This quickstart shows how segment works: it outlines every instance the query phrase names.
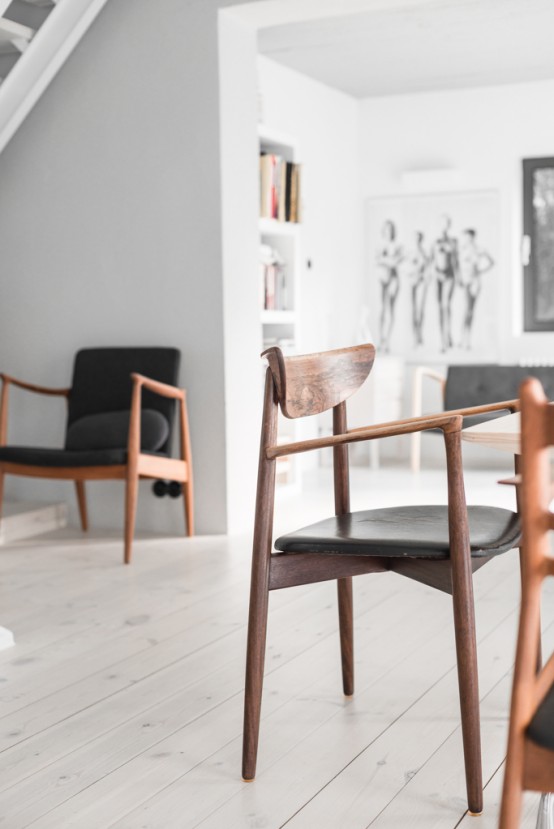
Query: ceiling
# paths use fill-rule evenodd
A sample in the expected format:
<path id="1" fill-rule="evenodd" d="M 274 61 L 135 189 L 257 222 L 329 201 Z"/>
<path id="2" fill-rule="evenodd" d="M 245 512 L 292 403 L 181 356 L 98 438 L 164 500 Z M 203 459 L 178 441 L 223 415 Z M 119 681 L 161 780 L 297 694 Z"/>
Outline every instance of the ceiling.
<path id="1" fill-rule="evenodd" d="M 483 86 L 554 78 L 554 0 L 422 0 L 419 4 L 413 0 L 393 1 L 389 5 L 376 2 L 373 9 L 342 15 L 260 27 L 258 34 L 260 52 L 282 64 L 358 98 L 444 89 Z"/>

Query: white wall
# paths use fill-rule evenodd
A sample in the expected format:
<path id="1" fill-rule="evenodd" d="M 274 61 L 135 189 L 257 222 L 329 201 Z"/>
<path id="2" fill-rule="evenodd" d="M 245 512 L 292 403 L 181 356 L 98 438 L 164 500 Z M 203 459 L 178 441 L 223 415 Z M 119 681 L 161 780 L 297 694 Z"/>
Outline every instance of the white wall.
<path id="1" fill-rule="evenodd" d="M 553 150 L 554 112 L 549 103 L 554 93 L 554 81 L 540 82 L 475 89 L 367 99 L 360 103 L 360 163 L 361 183 L 364 197 L 400 195 L 404 192 L 402 177 L 405 172 L 444 169 L 456 170 L 456 190 L 497 190 L 500 197 L 501 215 L 499 272 L 502 283 L 498 293 L 499 347 L 502 362 L 554 360 L 554 334 L 522 333 L 522 277 L 520 259 L 520 243 L 522 232 L 521 200 L 522 196 L 521 158 L 551 155 Z M 506 460 L 500 453 L 475 451 L 470 447 L 465 450 L 468 462 L 474 465 L 506 464 Z M 440 442 L 424 436 L 424 453 L 428 460 L 444 456 Z M 423 410 L 436 410 L 439 401 L 435 389 L 429 385 Z M 406 388 L 406 408 L 410 400 L 410 374 L 408 370 Z M 368 286 L 364 285 L 361 301 L 368 295 Z"/>
<path id="2" fill-rule="evenodd" d="M 500 321 L 500 351 L 503 362 L 549 358 L 554 352 L 554 334 L 523 334 L 521 315 L 521 269 L 519 251 L 522 229 L 521 206 L 521 158 L 553 154 L 554 110 L 549 104 L 554 93 L 554 80 L 486 88 L 367 99 L 360 104 L 361 149 L 360 169 L 364 197 L 403 194 L 401 175 L 408 171 L 448 168 L 459 171 L 458 190 L 498 190 L 501 202 L 501 241 L 502 253 L 500 263 L 502 289 L 499 293 L 498 310 Z"/>
<path id="3" fill-rule="evenodd" d="M 96 345 L 153 344 L 178 346 L 183 351 L 182 382 L 188 389 L 196 483 L 198 532 L 224 531 L 227 525 L 226 455 L 229 435 L 225 405 L 225 385 L 218 51 L 218 8 L 230 4 L 224 0 L 156 0 L 119 0 L 109 2 L 0 158 L 0 247 L 2 254 L 0 317 L 0 367 L 6 372 L 43 384 L 68 385 L 74 352 L 80 347 Z M 56 401 L 13 394 L 10 442 L 61 445 L 64 411 Z M 154 499 L 143 483 L 138 514 L 139 527 L 182 532 L 182 503 Z M 120 484 L 90 484 L 92 526 L 121 526 L 123 490 Z M 8 478 L 7 496 L 49 500 L 74 496 L 70 485 Z M 244 412 L 245 429 L 258 422 L 259 412 Z"/>
<path id="4" fill-rule="evenodd" d="M 300 292 L 301 312 L 300 347 L 307 352 L 349 345 L 355 340 L 359 317 L 359 297 L 362 290 L 362 218 L 358 144 L 359 138 L 358 103 L 352 98 L 260 55 L 258 60 L 259 84 L 264 124 L 298 139 L 298 159 L 303 163 L 303 214 L 300 238 L 301 244 Z M 312 262 L 311 270 L 306 267 L 307 259 Z"/>
<path id="5" fill-rule="evenodd" d="M 222 219 L 224 334 L 227 476 L 227 508 L 229 532 L 233 533 L 252 530 L 262 404 L 262 372 L 260 354 L 262 347 L 259 300 L 258 233 L 258 161 L 256 68 L 257 46 L 255 29 L 234 18 L 233 13 L 222 11 L 219 22 L 221 165 L 222 175 Z"/>

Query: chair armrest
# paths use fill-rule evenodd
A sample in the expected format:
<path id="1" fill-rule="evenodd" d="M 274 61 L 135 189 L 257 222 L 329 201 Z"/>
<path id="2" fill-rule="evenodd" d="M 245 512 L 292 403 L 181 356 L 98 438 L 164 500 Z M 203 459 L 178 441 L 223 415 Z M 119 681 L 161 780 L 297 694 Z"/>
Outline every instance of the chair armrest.
<path id="1" fill-rule="evenodd" d="M 432 429 L 439 428 L 446 432 L 460 431 L 463 419 L 458 413 L 444 413 L 442 414 L 425 416 L 354 429 L 342 434 L 268 447 L 266 453 L 267 459 L 274 459 L 281 456 L 319 449 L 386 437 L 389 437 Z"/>
<path id="2" fill-rule="evenodd" d="M 0 380 L 6 385 L 13 385 L 20 388 L 34 393 L 52 396 L 63 396 L 68 397 L 71 390 L 70 388 L 57 388 L 45 387 L 34 384 L 31 384 L 17 379 L 3 373 L 0 373 Z"/>
<path id="3" fill-rule="evenodd" d="M 185 395 L 185 390 L 152 379 L 137 373 L 132 373 L 131 376 L 133 384 L 143 387 L 161 396 L 176 399 L 184 399 Z"/>
<path id="4" fill-rule="evenodd" d="M 445 414 L 453 414 L 465 416 L 469 416 L 508 409 L 513 413 L 519 411 L 520 405 L 519 399 L 503 401 L 490 404 L 485 404 L 477 406 L 447 411 Z"/>

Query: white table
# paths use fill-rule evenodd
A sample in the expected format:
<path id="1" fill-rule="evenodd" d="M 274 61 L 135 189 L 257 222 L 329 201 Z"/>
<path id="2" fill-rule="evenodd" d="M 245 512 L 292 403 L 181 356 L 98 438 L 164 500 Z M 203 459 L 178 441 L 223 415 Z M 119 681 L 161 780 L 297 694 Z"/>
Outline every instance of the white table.
<path id="1" fill-rule="evenodd" d="M 520 412 L 490 420 L 462 430 L 461 435 L 464 441 L 470 442 L 516 454 L 520 454 Z"/>

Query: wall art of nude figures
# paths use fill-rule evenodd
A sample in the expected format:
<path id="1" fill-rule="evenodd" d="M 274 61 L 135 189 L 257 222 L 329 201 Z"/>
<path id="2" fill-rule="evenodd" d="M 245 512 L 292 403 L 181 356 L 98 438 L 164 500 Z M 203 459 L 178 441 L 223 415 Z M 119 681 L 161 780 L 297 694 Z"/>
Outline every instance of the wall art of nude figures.
<path id="1" fill-rule="evenodd" d="M 406 197 L 372 200 L 367 202 L 367 253 L 372 331 L 376 332 L 376 343 L 382 352 L 390 352 L 420 360 L 423 352 L 427 358 L 436 357 L 450 362 L 490 360 L 495 358 L 498 291 L 496 280 L 498 256 L 498 196 L 489 192 Z"/>

